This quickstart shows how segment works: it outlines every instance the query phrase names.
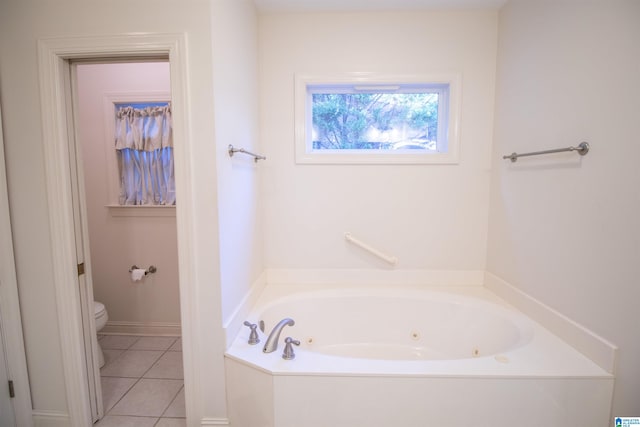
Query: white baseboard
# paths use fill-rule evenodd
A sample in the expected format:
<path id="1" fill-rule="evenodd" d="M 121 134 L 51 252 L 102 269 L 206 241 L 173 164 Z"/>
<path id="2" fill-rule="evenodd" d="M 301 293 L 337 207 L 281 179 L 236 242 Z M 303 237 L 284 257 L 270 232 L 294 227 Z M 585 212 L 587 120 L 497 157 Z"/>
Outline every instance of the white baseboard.
<path id="1" fill-rule="evenodd" d="M 202 418 L 201 422 L 201 426 L 224 426 L 229 427 L 230 425 L 229 420 L 225 418 Z"/>
<path id="2" fill-rule="evenodd" d="M 63 412 L 56 411 L 38 410 L 34 410 L 32 413 L 34 427 L 66 427 L 70 426 L 70 420 L 68 414 Z"/>
<path id="3" fill-rule="evenodd" d="M 69 427 L 71 424 L 67 413 L 56 411 L 47 411 L 43 410 L 37 411 L 32 412 L 34 427 Z M 226 418 L 212 418 L 206 417 L 201 419 L 201 426 L 219 426 L 230 427 L 230 421 Z"/>
<path id="4" fill-rule="evenodd" d="M 485 287 L 536 321 L 583 354 L 607 372 L 615 374 L 618 347 L 576 322 L 541 302 L 530 296 L 494 274 L 486 272 L 485 277 Z"/>
<path id="5" fill-rule="evenodd" d="M 107 321 L 106 326 L 98 333 L 105 335 L 134 335 L 157 336 L 181 336 L 181 325 L 174 323 L 148 322 L 137 322 L 115 321 Z"/>

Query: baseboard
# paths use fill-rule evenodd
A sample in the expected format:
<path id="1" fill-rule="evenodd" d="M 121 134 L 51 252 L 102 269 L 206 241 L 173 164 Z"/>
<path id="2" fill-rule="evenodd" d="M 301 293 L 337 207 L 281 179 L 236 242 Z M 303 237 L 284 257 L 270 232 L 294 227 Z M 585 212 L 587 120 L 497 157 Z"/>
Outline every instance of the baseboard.
<path id="1" fill-rule="evenodd" d="M 70 426 L 70 420 L 68 414 L 63 412 L 55 411 L 37 410 L 33 410 L 32 415 L 33 423 L 34 427 L 66 427 Z"/>
<path id="2" fill-rule="evenodd" d="M 32 412 L 33 420 L 33 427 L 69 427 L 71 424 L 67 413 L 56 411 L 34 411 Z M 226 418 L 210 418 L 206 417 L 201 419 L 201 426 L 222 426 L 229 427 L 231 422 Z"/>
<path id="3" fill-rule="evenodd" d="M 230 425 L 229 420 L 225 418 L 202 418 L 201 422 L 201 426 L 225 426 L 229 427 Z"/>
<path id="4" fill-rule="evenodd" d="M 98 333 L 105 335 L 134 335 L 157 336 L 181 336 L 181 325 L 174 323 L 148 322 L 137 322 L 115 321 L 107 321 L 106 326 Z"/>
<path id="5" fill-rule="evenodd" d="M 485 287 L 549 330 L 583 354 L 607 372 L 615 374 L 618 347 L 576 322 L 541 302 L 530 296 L 494 274 L 486 272 L 485 277 Z"/>

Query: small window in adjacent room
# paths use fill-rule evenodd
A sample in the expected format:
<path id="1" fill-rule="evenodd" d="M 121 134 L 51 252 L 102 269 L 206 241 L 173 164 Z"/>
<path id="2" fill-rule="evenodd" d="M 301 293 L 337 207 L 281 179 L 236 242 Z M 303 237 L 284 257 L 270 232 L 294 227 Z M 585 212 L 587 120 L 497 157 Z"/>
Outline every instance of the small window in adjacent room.
<path id="1" fill-rule="evenodd" d="M 390 163 L 458 163 L 458 140 L 457 136 L 459 95 L 459 76 L 383 76 L 368 74 L 348 74 L 350 75 L 313 77 L 300 75 L 296 76 L 296 162 L 301 163 Z"/>
<path id="2" fill-rule="evenodd" d="M 173 139 L 172 132 L 171 109 L 169 102 L 155 102 L 151 103 L 115 103 L 115 147 L 117 159 L 119 182 L 118 204 L 125 206 L 160 206 L 175 205 L 176 199 L 174 173 Z"/>

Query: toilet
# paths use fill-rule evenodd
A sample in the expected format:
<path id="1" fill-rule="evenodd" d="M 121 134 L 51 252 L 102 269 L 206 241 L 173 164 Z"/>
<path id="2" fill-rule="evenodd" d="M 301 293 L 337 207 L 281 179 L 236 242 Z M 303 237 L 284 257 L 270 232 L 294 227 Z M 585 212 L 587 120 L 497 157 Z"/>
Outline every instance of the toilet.
<path id="1" fill-rule="evenodd" d="M 105 306 L 101 302 L 94 301 L 94 309 L 95 319 L 96 333 L 103 329 L 106 324 L 108 319 L 108 315 Z M 105 363 L 103 352 L 99 342 L 99 340 L 97 345 L 98 349 L 99 367 L 103 367 Z"/>

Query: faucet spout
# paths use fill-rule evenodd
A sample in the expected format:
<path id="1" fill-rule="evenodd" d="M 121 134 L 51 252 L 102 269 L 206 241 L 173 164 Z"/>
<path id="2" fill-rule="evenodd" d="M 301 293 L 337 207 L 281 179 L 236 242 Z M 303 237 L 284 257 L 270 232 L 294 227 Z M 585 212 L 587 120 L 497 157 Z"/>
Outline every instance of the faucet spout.
<path id="1" fill-rule="evenodd" d="M 280 335 L 285 326 L 294 326 L 295 323 L 293 319 L 289 318 L 285 318 L 278 323 L 273 329 L 269 335 L 265 344 L 263 348 L 263 353 L 269 353 L 274 352 L 277 348 Z"/>

